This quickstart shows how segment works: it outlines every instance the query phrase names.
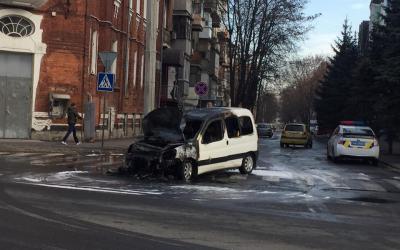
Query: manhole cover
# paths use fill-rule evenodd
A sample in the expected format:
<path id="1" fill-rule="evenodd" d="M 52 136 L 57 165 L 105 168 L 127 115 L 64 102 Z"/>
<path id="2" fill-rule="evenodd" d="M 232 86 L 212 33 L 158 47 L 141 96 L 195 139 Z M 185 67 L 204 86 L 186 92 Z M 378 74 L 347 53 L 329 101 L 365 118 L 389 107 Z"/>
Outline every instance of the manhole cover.
<path id="1" fill-rule="evenodd" d="M 347 199 L 347 200 L 363 202 L 374 203 L 382 203 L 380 204 L 387 203 L 395 203 L 395 201 L 391 200 L 378 198 L 370 197 L 358 197 L 354 198 L 351 198 Z"/>

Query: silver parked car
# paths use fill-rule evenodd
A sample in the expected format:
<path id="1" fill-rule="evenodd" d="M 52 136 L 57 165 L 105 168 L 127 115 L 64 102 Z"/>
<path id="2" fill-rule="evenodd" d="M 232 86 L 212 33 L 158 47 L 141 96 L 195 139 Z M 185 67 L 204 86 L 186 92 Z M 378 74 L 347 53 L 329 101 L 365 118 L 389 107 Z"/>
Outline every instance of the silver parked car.
<path id="1" fill-rule="evenodd" d="M 257 128 L 258 136 L 261 137 L 267 137 L 271 138 L 272 137 L 274 132 L 273 131 L 273 126 L 271 124 L 265 123 L 259 123 L 257 124 Z"/>

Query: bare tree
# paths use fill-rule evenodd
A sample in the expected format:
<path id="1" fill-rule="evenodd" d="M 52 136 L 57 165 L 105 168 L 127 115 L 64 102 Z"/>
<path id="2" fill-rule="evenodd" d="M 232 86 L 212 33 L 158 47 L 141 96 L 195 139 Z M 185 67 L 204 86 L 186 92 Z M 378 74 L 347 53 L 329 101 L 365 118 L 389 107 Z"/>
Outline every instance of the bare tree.
<path id="1" fill-rule="evenodd" d="M 279 110 L 279 105 L 277 97 L 275 93 L 269 92 L 264 92 L 259 96 L 258 101 L 257 107 L 256 118 L 257 122 L 266 122 L 271 123 L 277 118 Z"/>
<path id="2" fill-rule="evenodd" d="M 309 22 L 318 16 L 305 16 L 303 10 L 308 0 L 224 0 L 221 9 L 224 13 L 224 23 L 228 30 L 229 36 L 230 80 L 230 91 L 231 101 L 233 106 L 242 106 L 250 109 L 254 108 L 258 96 L 257 92 L 261 89 L 260 86 L 270 79 L 275 77 L 278 72 L 279 64 L 282 63 L 288 54 L 296 49 L 296 42 L 304 38 L 304 36 L 310 29 Z"/>
<path id="3" fill-rule="evenodd" d="M 296 120 L 308 124 L 314 113 L 314 102 L 315 92 L 321 79 L 323 79 L 327 67 L 326 58 L 320 56 L 308 57 L 292 61 L 288 65 L 283 75 L 285 75 L 285 79 L 290 85 L 284 89 L 281 94 L 281 116 L 283 121 L 288 122 Z"/>

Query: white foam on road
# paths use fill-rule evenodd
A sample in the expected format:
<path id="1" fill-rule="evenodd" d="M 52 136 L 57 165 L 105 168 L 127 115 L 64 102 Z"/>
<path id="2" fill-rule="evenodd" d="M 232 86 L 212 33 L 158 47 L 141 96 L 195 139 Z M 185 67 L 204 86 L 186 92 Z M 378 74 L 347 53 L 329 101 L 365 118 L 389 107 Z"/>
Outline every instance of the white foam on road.
<path id="1" fill-rule="evenodd" d="M 14 178 L 17 180 L 22 180 L 30 182 L 37 183 L 49 181 L 50 182 L 57 181 L 61 181 L 69 179 L 79 174 L 86 174 L 90 172 L 86 171 L 63 171 L 65 172 L 60 172 L 50 175 L 45 176 L 41 175 L 30 175 L 22 177 Z"/>
<path id="2" fill-rule="evenodd" d="M 232 193 L 254 193 L 269 194 L 273 194 L 277 192 L 275 192 L 258 190 L 241 190 L 232 188 L 224 187 L 209 186 L 193 185 L 183 185 L 181 186 L 170 186 L 171 188 L 176 189 L 191 190 L 198 191 L 206 193 L 225 193 L 223 194 Z"/>
<path id="3" fill-rule="evenodd" d="M 259 176 L 268 177 L 275 177 L 285 179 L 294 179 L 295 177 L 295 176 L 293 172 L 285 171 L 266 170 L 263 170 L 257 169 L 252 171 L 252 174 Z"/>
<path id="4" fill-rule="evenodd" d="M 90 172 L 86 171 L 65 171 L 63 172 L 59 172 L 55 174 L 51 175 L 47 177 L 46 178 L 47 181 L 59 181 L 68 179 L 75 176 L 75 175 L 82 174 L 86 174 Z"/>
<path id="5" fill-rule="evenodd" d="M 207 186 L 193 185 L 183 185 L 181 186 L 171 186 L 171 188 L 175 189 L 179 189 L 192 190 L 206 192 L 236 192 L 240 191 L 232 188 L 222 187 Z"/>
<path id="6" fill-rule="evenodd" d="M 398 189 L 400 189 L 400 181 L 394 180 L 385 180 L 394 186 Z"/>
<path id="7" fill-rule="evenodd" d="M 21 178 L 15 178 L 18 180 L 22 180 L 30 182 L 39 183 L 44 181 L 45 179 L 42 177 L 23 177 Z"/>
<path id="8" fill-rule="evenodd" d="M 359 173 L 354 179 L 361 180 L 370 181 L 371 179 L 369 176 L 363 173 Z"/>

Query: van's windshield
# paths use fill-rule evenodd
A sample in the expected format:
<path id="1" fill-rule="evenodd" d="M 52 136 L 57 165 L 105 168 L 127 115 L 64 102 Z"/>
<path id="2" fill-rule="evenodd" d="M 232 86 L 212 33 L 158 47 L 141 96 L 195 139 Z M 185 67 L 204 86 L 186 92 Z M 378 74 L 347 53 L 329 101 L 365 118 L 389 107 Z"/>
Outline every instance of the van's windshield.
<path id="1" fill-rule="evenodd" d="M 185 125 L 183 131 L 184 136 L 186 140 L 190 140 L 194 138 L 200 129 L 203 122 L 202 120 L 187 119 L 186 121 L 185 119 Z"/>

